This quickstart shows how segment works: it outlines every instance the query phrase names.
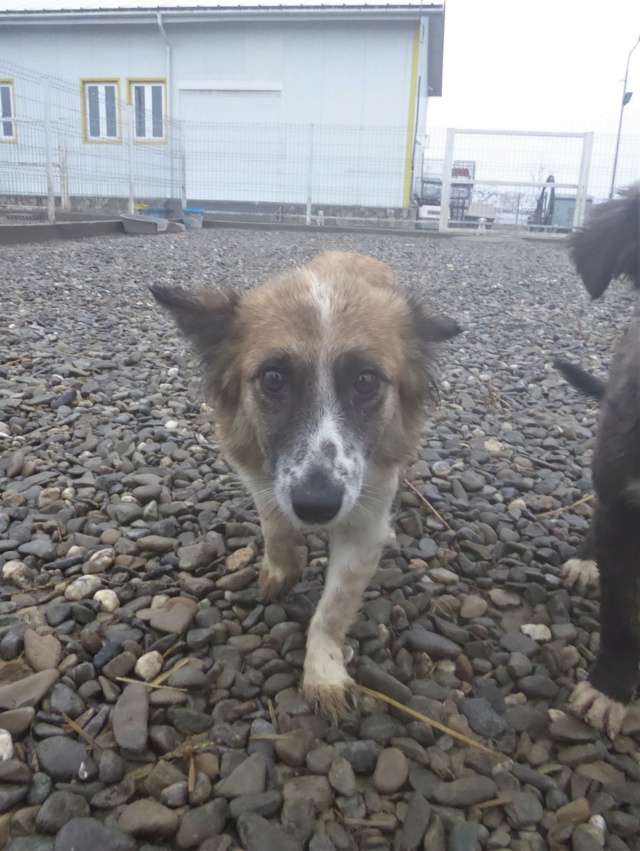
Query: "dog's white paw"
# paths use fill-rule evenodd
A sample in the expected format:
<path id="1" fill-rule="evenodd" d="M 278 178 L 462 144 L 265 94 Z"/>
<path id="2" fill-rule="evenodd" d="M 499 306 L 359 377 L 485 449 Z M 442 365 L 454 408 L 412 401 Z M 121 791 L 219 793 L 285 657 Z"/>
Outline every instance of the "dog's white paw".
<path id="1" fill-rule="evenodd" d="M 337 659 L 334 653 L 315 650 L 308 646 L 304 669 L 302 688 L 302 695 L 317 714 L 326 718 L 335 723 L 342 717 L 346 717 L 352 714 L 357 704 L 357 686 L 344 667 L 342 651 Z"/>
<path id="2" fill-rule="evenodd" d="M 610 739 L 614 739 L 619 732 L 628 711 L 628 707 L 606 696 L 587 681 L 583 681 L 577 685 L 572 694 L 569 703 L 571 711 L 576 715 L 581 717 L 596 729 L 604 731 Z"/>
<path id="3" fill-rule="evenodd" d="M 571 558 L 562 566 L 561 575 L 563 582 L 566 587 L 571 587 L 575 586 L 580 593 L 584 593 L 588 588 L 597 586 L 599 579 L 599 573 L 597 565 L 594 561 L 575 558 Z"/>

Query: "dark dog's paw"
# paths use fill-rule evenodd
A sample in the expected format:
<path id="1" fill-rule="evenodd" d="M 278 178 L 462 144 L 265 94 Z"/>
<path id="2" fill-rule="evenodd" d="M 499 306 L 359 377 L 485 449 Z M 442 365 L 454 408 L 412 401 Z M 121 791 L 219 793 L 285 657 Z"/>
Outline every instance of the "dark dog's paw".
<path id="1" fill-rule="evenodd" d="M 569 703 L 571 711 L 577 716 L 582 718 L 595 728 L 604 732 L 610 739 L 614 739 L 618 734 L 628 712 L 629 707 L 606 696 L 586 680 L 577 685 L 572 694 Z"/>
<path id="2" fill-rule="evenodd" d="M 579 593 L 585 593 L 589 588 L 596 587 L 599 581 L 599 573 L 597 565 L 593 560 L 585 560 L 578 558 L 570 558 L 563 566 L 561 570 L 561 576 L 563 583 L 566 587 L 575 587 Z"/>

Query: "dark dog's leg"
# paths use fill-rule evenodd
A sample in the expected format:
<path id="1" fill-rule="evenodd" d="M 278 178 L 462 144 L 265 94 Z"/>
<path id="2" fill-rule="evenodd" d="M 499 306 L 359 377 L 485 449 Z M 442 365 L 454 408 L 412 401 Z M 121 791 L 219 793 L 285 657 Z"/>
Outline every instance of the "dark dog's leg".
<path id="1" fill-rule="evenodd" d="M 599 576 L 595 550 L 594 519 L 585 537 L 577 549 L 575 555 L 563 565 L 561 574 L 564 584 L 568 587 L 575 587 L 580 593 L 584 593 L 588 587 L 597 585 Z"/>
<path id="2" fill-rule="evenodd" d="M 601 620 L 601 644 L 597 661 L 588 681 L 580 684 L 571 697 L 572 708 L 578 715 L 584 715 L 591 724 L 604 730 L 612 739 L 619 732 L 638 680 L 638 665 L 640 658 L 638 611 L 638 589 L 640 542 L 640 517 L 635 509 L 617 507 L 612 511 L 600 505 L 594 521 L 594 529 L 597 561 L 600 569 Z"/>

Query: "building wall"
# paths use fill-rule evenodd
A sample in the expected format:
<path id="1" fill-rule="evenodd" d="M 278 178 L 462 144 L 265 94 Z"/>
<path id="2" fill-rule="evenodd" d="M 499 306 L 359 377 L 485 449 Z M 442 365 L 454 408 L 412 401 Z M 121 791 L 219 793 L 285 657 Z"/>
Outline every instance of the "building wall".
<path id="1" fill-rule="evenodd" d="M 164 39 L 155 24 L 16 26 L 3 28 L 0 78 L 13 77 L 17 115 L 36 122 L 19 130 L 17 148 L 31 147 L 34 157 L 46 142 L 36 125 L 43 112 L 43 88 L 34 77 L 26 79 L 10 72 L 12 64 L 65 80 L 69 85 L 49 87 L 51 119 L 65 127 L 65 150 L 70 194 L 127 195 L 129 166 L 134 162 L 136 197 L 176 196 L 181 181 L 180 150 L 186 150 L 188 195 L 193 198 L 303 203 L 311 187 L 314 203 L 366 204 L 376 206 L 401 206 L 407 202 L 407 156 L 412 154 L 411 138 L 415 119 L 415 77 L 426 64 L 425 45 L 416 38 L 417 22 L 271 22 L 172 24 L 165 26 L 172 53 L 169 65 Z M 131 154 L 124 131 L 119 145 L 81 142 L 81 78 L 120 79 L 120 96 L 125 99 L 127 78 L 167 78 L 172 74 L 167 100 L 171 131 L 167 145 L 135 144 Z M 247 92 L 270 86 L 274 94 L 268 111 L 243 109 Z M 191 97 L 190 91 L 238 91 L 222 100 L 236 108 L 229 113 L 218 108 L 220 99 Z M 33 195 L 43 175 L 36 168 L 25 191 Z M 11 158 L 8 145 L 0 145 L 0 163 Z M 55 145 L 55 167 L 59 170 L 60 144 Z M 120 116 L 126 132 L 126 115 Z"/>

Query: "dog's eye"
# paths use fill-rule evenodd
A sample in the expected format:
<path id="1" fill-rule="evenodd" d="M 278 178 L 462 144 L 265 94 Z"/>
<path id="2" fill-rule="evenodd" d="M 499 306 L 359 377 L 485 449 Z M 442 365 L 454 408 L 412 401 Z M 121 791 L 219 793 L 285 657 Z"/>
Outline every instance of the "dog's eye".
<path id="1" fill-rule="evenodd" d="M 361 373 L 356 379 L 354 383 L 355 390 L 360 394 L 364 396 L 370 396 L 377 392 L 380 386 L 381 381 L 379 376 L 373 370 L 368 370 Z"/>
<path id="2" fill-rule="evenodd" d="M 273 394 L 279 393 L 284 388 L 285 380 L 281 372 L 273 369 L 267 369 L 261 374 L 260 379 L 261 387 L 266 393 Z"/>

